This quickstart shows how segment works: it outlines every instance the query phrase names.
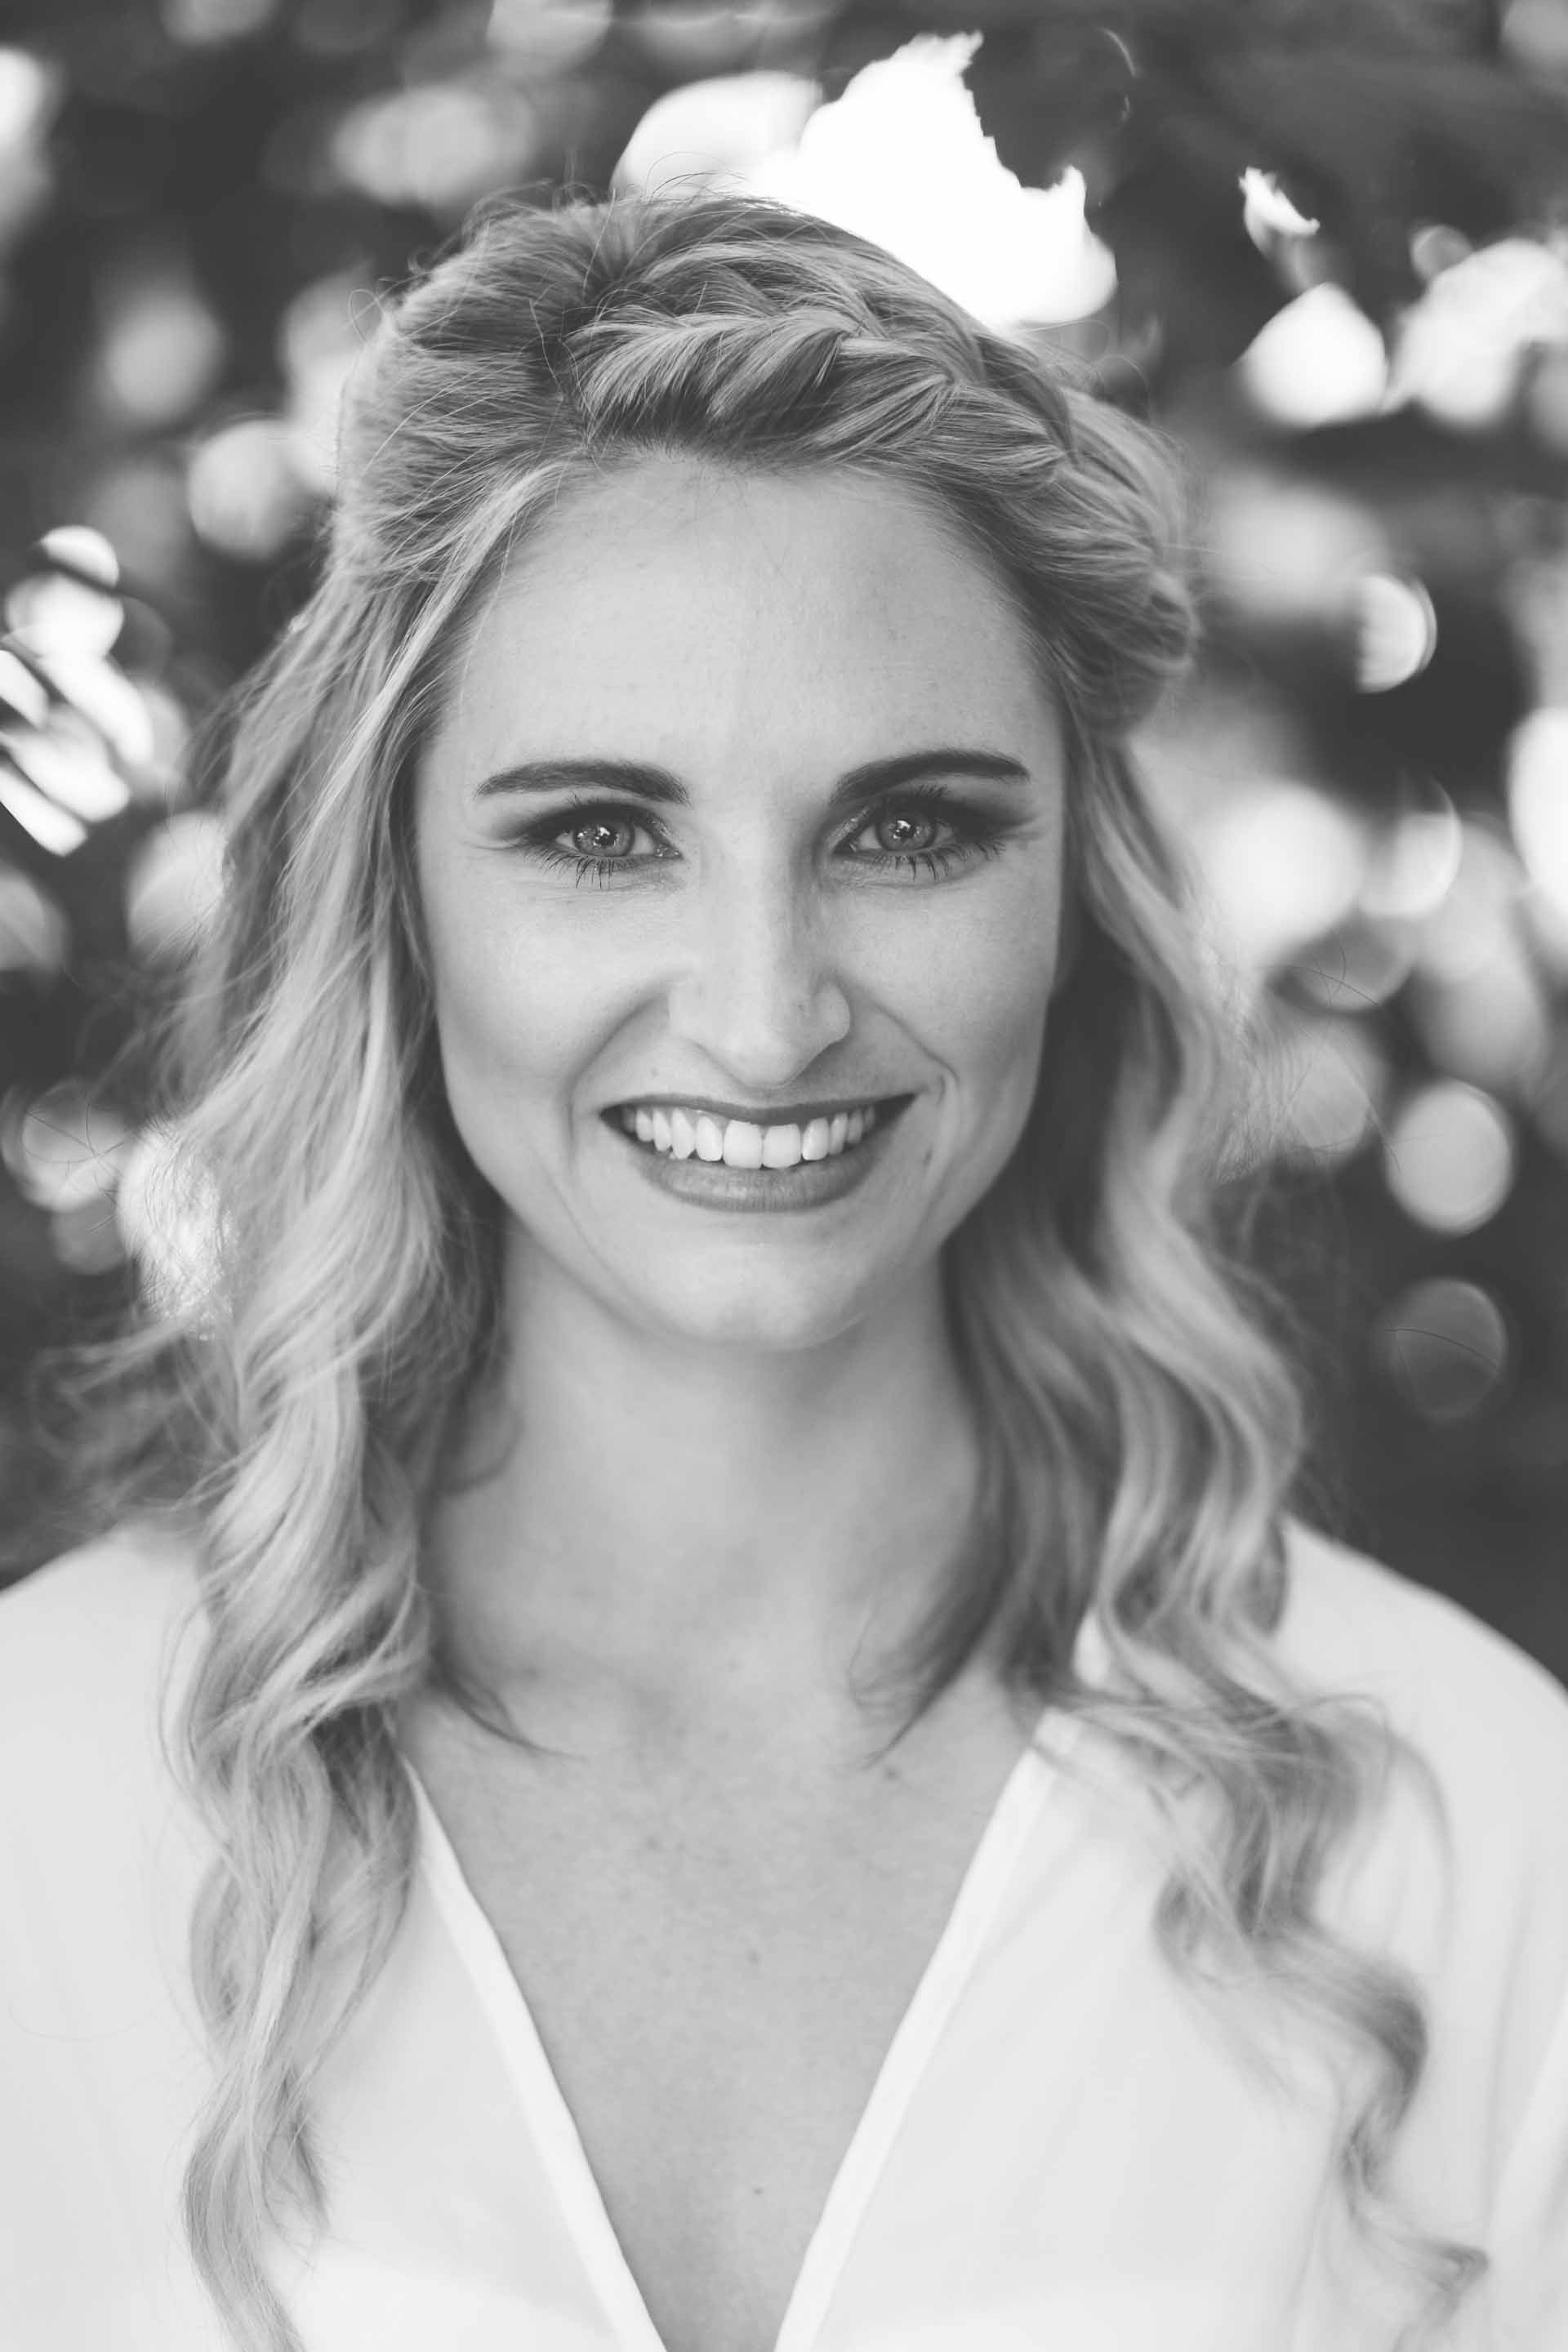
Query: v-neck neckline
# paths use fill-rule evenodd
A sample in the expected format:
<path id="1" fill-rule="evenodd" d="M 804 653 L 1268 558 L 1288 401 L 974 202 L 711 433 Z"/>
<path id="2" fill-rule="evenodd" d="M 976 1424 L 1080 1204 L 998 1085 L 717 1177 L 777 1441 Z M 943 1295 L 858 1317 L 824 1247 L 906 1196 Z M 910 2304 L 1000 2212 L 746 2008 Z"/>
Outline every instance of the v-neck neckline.
<path id="1" fill-rule="evenodd" d="M 836 2171 L 790 2293 L 772 2352 L 816 2352 L 823 2322 L 900 2128 L 967 1981 L 1052 1784 L 1052 1759 L 1037 1744 L 1053 1708 L 1047 1701 L 1003 1785 L 967 1865 L 944 1924 L 885 2052 L 868 2096 Z M 590 2282 L 616 2334 L 617 2352 L 667 2352 L 624 2250 L 521 1983 L 513 1974 L 498 1935 L 476 1897 L 417 1769 L 404 1755 L 421 1820 L 421 1864 L 509 2066 L 524 2123 L 530 2128 Z M 1070 1741 L 1077 1724 L 1070 1718 L 1061 1728 Z"/>

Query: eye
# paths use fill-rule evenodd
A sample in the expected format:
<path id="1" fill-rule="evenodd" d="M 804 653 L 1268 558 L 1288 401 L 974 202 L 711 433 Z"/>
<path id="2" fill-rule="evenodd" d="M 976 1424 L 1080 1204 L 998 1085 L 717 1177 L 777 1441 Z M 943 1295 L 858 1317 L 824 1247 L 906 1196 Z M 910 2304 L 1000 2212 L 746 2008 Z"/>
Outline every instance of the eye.
<path id="1" fill-rule="evenodd" d="M 595 815 L 580 819 L 568 829 L 563 828 L 572 851 L 589 859 L 606 858 L 615 859 L 630 856 L 636 835 L 646 829 L 635 824 L 624 814 Z"/>
<path id="2" fill-rule="evenodd" d="M 850 862 L 894 871 L 904 867 L 913 875 L 922 871 L 932 879 L 998 854 L 1005 831 L 980 812 L 951 800 L 940 787 L 931 786 L 916 793 L 905 792 L 872 814 L 849 840 L 847 847 L 868 833 L 879 837 L 882 845 L 867 853 L 852 854 Z"/>
<path id="3" fill-rule="evenodd" d="M 862 817 L 855 832 L 844 837 L 836 854 L 847 867 L 940 878 L 998 854 L 1010 826 L 949 796 L 940 785 L 904 791 Z M 680 856 L 674 844 L 634 806 L 604 802 L 576 803 L 526 827 L 515 845 L 540 866 L 569 875 L 575 885 L 587 881 L 600 887 L 632 880 Z M 854 845 L 869 834 L 875 845 L 860 850 Z"/>
<path id="4" fill-rule="evenodd" d="M 879 835 L 880 846 L 887 854 L 895 856 L 928 852 L 937 845 L 936 837 L 942 824 L 949 823 L 925 811 L 904 810 L 879 814 L 866 829 Z"/>
<path id="5" fill-rule="evenodd" d="M 518 846 L 541 866 L 570 874 L 575 884 L 587 880 L 602 886 L 614 877 L 672 856 L 672 846 L 647 824 L 638 813 L 627 807 L 603 803 L 580 803 L 529 826 L 518 839 Z M 637 851 L 634 845 L 643 835 L 653 845 L 650 850 Z"/>

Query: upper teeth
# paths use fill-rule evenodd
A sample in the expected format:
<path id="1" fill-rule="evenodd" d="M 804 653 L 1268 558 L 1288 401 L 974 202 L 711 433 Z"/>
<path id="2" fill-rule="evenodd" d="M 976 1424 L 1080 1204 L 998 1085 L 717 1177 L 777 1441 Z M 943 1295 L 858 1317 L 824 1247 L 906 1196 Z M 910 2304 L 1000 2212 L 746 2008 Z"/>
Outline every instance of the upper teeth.
<path id="1" fill-rule="evenodd" d="M 693 1156 L 742 1169 L 782 1169 L 838 1154 L 859 1142 L 876 1122 L 877 1108 L 871 1105 L 806 1123 L 763 1126 L 734 1118 L 726 1121 L 674 1104 L 669 1107 L 623 1108 L 619 1115 L 627 1131 L 660 1151 L 682 1160 Z"/>

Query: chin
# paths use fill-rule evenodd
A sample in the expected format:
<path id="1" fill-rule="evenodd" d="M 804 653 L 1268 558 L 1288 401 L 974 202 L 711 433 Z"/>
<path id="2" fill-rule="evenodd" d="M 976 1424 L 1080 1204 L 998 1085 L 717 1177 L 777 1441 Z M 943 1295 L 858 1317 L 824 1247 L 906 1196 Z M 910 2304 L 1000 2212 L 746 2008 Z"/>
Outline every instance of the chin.
<path id="1" fill-rule="evenodd" d="M 726 1280 L 695 1278 L 684 1290 L 646 1299 L 643 1318 L 647 1326 L 685 1342 L 765 1353 L 797 1353 L 831 1343 L 866 1318 L 873 1297 L 843 1283 L 816 1281 L 796 1270 L 795 1277 L 749 1280 L 742 1275 Z"/>

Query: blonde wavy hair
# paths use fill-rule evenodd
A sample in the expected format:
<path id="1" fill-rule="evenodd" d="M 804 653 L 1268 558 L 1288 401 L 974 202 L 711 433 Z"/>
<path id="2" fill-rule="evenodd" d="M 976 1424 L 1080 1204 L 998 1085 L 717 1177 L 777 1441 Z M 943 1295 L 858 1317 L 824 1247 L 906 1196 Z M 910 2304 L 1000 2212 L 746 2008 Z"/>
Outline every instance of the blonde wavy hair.
<path id="1" fill-rule="evenodd" d="M 920 1644 L 917 1717 L 990 1634 L 1012 1682 L 1091 1720 L 1136 1761 L 1169 1830 L 1169 1865 L 1153 1923 L 1168 1962 L 1200 1991 L 1263 1984 L 1372 2072 L 1360 2103 L 1342 2102 L 1335 2160 L 1350 2215 L 1444 2323 L 1488 2263 L 1483 2251 L 1415 2231 L 1384 2186 L 1391 2151 L 1426 2063 L 1428 2026 L 1417 1980 L 1332 1932 L 1317 1911 L 1329 1865 L 1380 1801 L 1392 1760 L 1424 1763 L 1384 1723 L 1290 1686 L 1268 1642 L 1287 1602 L 1285 1516 L 1309 1450 L 1306 1391 L 1269 1318 L 1282 1304 L 1229 1242 L 1224 1217 L 1267 1160 L 1253 1037 L 1204 950 L 1202 888 L 1142 785 L 1127 740 L 1190 654 L 1179 469 L 1155 436 L 1095 398 L 1071 370 L 987 330 L 882 250 L 763 200 L 709 193 L 589 200 L 484 206 L 450 252 L 382 310 L 344 400 L 338 481 L 318 587 L 247 688 L 226 754 L 227 891 L 162 1039 L 159 1083 L 181 1170 L 216 1205 L 214 1259 L 201 1286 L 142 1301 L 112 1341 L 72 1351 L 60 1449 L 104 1526 L 143 1517 L 191 1539 L 205 1629 L 173 1759 L 216 1842 L 192 1927 L 192 1977 L 214 2047 L 213 2080 L 184 2178 L 184 2217 L 196 2265 L 241 2352 L 300 2352 L 264 2258 L 270 2234 L 328 2216 L 309 2116 L 311 2080 L 386 1958 L 416 1867 L 416 1812 L 394 1729 L 398 1703 L 444 1671 L 443 1629 L 421 1574 L 422 1532 L 466 1410 L 500 1361 L 500 1204 L 463 1150 L 445 1103 L 410 845 L 410 766 L 476 608 L 536 522 L 575 484 L 659 452 L 752 470 L 856 469 L 918 495 L 1005 582 L 1063 716 L 1070 751 L 1066 850 L 1077 951 L 1052 1005 L 1032 1118 L 1011 1161 L 944 1250 L 952 1326 L 985 1450 L 977 1541 Z M 1091 1687 L 1073 1672 L 1075 1635 L 1092 1612 L 1119 1687 Z"/>

